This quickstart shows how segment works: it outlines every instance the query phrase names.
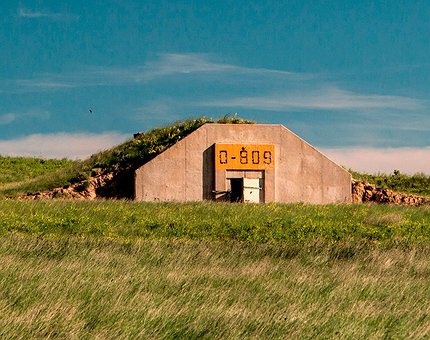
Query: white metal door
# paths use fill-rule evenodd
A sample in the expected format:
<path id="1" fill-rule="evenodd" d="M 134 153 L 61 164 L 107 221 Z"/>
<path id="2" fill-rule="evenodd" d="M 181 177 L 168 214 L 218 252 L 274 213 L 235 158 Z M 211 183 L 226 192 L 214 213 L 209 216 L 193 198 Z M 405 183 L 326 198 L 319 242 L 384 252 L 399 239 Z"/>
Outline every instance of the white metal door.
<path id="1" fill-rule="evenodd" d="M 259 203 L 260 201 L 260 191 L 261 189 L 259 184 L 260 180 L 258 178 L 254 179 L 243 178 L 243 199 L 245 203 Z"/>

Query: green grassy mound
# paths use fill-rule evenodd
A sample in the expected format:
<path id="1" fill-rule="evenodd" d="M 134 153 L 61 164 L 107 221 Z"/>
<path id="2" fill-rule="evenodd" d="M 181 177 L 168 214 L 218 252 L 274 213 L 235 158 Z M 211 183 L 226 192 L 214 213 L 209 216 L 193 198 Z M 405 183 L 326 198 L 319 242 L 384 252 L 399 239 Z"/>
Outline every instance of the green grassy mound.
<path id="1" fill-rule="evenodd" d="M 72 184 L 84 181 L 92 175 L 100 173 L 115 172 L 118 180 L 124 182 L 117 186 L 124 188 L 124 192 L 115 193 L 114 197 L 125 198 L 133 198 L 133 171 L 203 125 L 211 123 L 250 124 L 254 122 L 235 117 L 225 117 L 215 121 L 209 118 L 202 117 L 172 124 L 166 127 L 156 129 L 140 134 L 135 138 L 113 148 L 93 155 L 89 158 L 81 162 L 59 163 L 59 171 L 45 171 L 49 173 L 29 171 L 29 167 L 16 167 L 16 178 L 22 178 L 35 177 L 30 181 L 22 181 L 11 185 L 0 187 L 0 197 L 14 197 L 27 193 L 51 190 L 58 187 L 66 187 Z M 54 170 L 49 167 L 45 170 Z M 110 197 L 108 192 L 105 197 Z"/>

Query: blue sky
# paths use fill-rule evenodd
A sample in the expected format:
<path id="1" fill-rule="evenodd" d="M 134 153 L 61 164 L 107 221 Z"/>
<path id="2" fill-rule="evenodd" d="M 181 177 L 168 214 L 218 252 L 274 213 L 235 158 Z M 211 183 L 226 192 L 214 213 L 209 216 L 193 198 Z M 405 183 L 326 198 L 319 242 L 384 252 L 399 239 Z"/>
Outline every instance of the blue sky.
<path id="1" fill-rule="evenodd" d="M 138 132 L 186 118 L 204 115 L 215 118 L 231 113 L 260 122 L 283 124 L 341 164 L 370 172 L 399 170 L 430 173 L 430 95 L 428 89 L 430 78 L 430 1 L 322 1 L 161 1 L 22 1 L 2 0 L 0 6 L 0 154 L 58 157 L 84 157 L 97 150 L 112 146 Z"/>

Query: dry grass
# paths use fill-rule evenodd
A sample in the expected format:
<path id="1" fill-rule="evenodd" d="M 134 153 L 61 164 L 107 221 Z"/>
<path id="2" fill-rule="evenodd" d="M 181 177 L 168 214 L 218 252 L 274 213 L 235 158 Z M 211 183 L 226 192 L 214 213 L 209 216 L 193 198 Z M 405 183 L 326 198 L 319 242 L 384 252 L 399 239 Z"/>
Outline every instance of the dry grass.
<path id="1" fill-rule="evenodd" d="M 348 259 L 335 259 L 329 251 L 313 255 L 306 252 L 291 257 L 281 245 L 252 245 L 248 243 L 164 240 L 140 241 L 125 244 L 117 241 L 64 238 L 47 239 L 34 236 L 6 235 L 0 245 L 0 335 L 5 338 L 176 338 L 293 338 L 356 338 L 425 337 L 430 335 L 429 306 L 430 287 L 428 281 L 430 270 L 429 250 L 370 249 Z"/>
<path id="2" fill-rule="evenodd" d="M 393 227 L 399 226 L 403 223 L 405 222 L 404 219 L 400 213 L 396 212 L 388 212 L 390 213 L 380 214 L 370 214 L 366 217 L 364 218 L 364 222 L 367 224 L 371 225 L 384 226 L 395 226 Z"/>

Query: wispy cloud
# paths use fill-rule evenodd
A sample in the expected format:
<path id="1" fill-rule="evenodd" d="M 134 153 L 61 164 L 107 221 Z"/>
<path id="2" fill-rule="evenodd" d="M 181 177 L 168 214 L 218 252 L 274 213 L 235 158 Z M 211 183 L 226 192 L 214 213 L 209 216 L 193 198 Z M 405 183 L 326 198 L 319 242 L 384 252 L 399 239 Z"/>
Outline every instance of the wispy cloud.
<path id="1" fill-rule="evenodd" d="M 128 83 L 123 81 L 119 82 L 119 79 L 115 79 L 113 75 L 109 76 L 108 74 L 103 75 L 93 70 L 88 70 L 84 66 L 82 70 L 73 72 L 66 72 L 62 74 L 43 74 L 34 78 L 22 79 L 16 79 L 12 81 L 5 81 L 4 84 L 5 88 L 4 92 L 21 93 L 30 93 L 49 92 L 63 90 L 69 90 L 75 88 L 82 88 L 98 86 L 110 86 Z"/>
<path id="2" fill-rule="evenodd" d="M 26 8 L 21 7 L 18 11 L 18 17 L 28 19 L 34 19 L 45 18 L 58 21 L 71 21 L 78 20 L 79 16 L 78 15 L 59 13 L 54 13 L 46 11 L 33 11 Z"/>
<path id="3" fill-rule="evenodd" d="M 38 92 L 69 89 L 79 87 L 110 86 L 116 86 L 130 84 L 139 85 L 139 83 L 144 84 L 150 81 L 157 80 L 173 76 L 194 76 L 196 82 L 214 80 L 210 77 L 216 77 L 220 82 L 233 79 L 237 79 L 238 74 L 242 77 L 251 77 L 259 79 L 263 77 L 301 80 L 308 79 L 313 76 L 309 74 L 302 74 L 281 70 L 276 70 L 261 68 L 251 68 L 225 63 L 217 62 L 208 54 L 171 54 L 160 54 L 156 60 L 151 60 L 144 64 L 128 67 L 83 66 L 80 70 L 76 70 L 59 74 L 43 74 L 37 77 L 29 79 L 18 79 L 13 82 L 18 91 L 25 92 Z"/>
<path id="4" fill-rule="evenodd" d="M 126 140 L 131 136 L 115 132 L 107 132 L 101 134 L 79 133 L 64 133 L 42 134 L 35 134 L 20 138 L 9 140 L 0 140 L 0 155 L 7 156 L 44 157 L 45 158 L 58 158 L 85 159 L 94 153 L 114 146 Z"/>
<path id="5" fill-rule="evenodd" d="M 251 96 L 219 99 L 214 101 L 209 101 L 198 103 L 198 105 L 213 107 L 245 108 L 252 109 L 278 111 L 286 111 L 302 109 L 307 110 L 311 110 L 315 109 L 322 110 L 347 110 L 370 109 L 395 109 L 412 110 L 424 107 L 422 101 L 412 98 L 399 96 L 377 95 L 355 93 L 350 91 L 343 90 L 335 86 L 322 84 L 319 89 L 313 89 L 301 92 L 294 90 L 288 92 L 269 94 L 262 96 Z"/>
<path id="6" fill-rule="evenodd" d="M 230 77 L 238 74 L 247 75 L 255 75 L 280 76 L 299 79 L 308 79 L 313 75 L 307 74 L 302 74 L 281 70 L 276 70 L 261 68 L 252 68 L 226 63 L 219 62 L 215 61 L 213 56 L 209 54 L 186 54 L 164 53 L 158 55 L 155 60 L 151 60 L 142 65 L 130 67 L 111 67 L 89 66 L 85 67 L 82 73 L 87 79 L 87 84 L 92 85 L 107 85 L 127 83 L 134 83 L 145 82 L 171 76 L 200 75 L 205 79 L 212 75 Z"/>
<path id="7" fill-rule="evenodd" d="M 161 54 L 159 60 L 150 62 L 145 65 L 142 74 L 143 77 L 142 81 L 175 74 L 185 74 L 196 73 L 229 72 L 236 71 L 238 67 L 232 65 L 220 63 L 212 62 L 207 58 L 207 55 L 197 54 Z"/>
<path id="8" fill-rule="evenodd" d="M 42 90 L 40 91 L 47 90 L 70 88 L 78 87 L 78 84 L 69 83 L 60 81 L 56 81 L 54 77 L 51 78 L 47 77 L 44 79 L 42 78 L 30 80 L 31 79 L 17 79 L 15 84 L 22 88 L 27 88 L 35 90 Z"/>
<path id="9" fill-rule="evenodd" d="M 27 119 L 39 119 L 46 120 L 50 118 L 50 112 L 46 110 L 42 110 L 34 108 L 35 109 L 29 109 L 25 111 L 19 112 L 8 112 L 0 115 L 0 125 L 5 125 L 18 122 Z"/>
<path id="10" fill-rule="evenodd" d="M 166 122 L 178 120 L 180 119 L 180 115 L 176 113 L 176 107 L 179 105 L 168 98 L 160 98 L 158 101 L 149 102 L 145 105 L 134 110 L 135 113 L 133 118 L 138 121 L 155 121 Z"/>
<path id="11" fill-rule="evenodd" d="M 237 87 L 239 93 L 246 93 L 247 95 L 232 97 L 220 96 L 215 93 L 204 101 L 200 102 L 194 100 L 194 106 L 226 108 L 233 110 L 239 108 L 276 111 L 309 110 L 413 110 L 421 109 L 427 105 L 424 101 L 404 96 L 359 93 L 344 89 L 315 75 L 262 68 L 253 68 L 216 61 L 215 57 L 209 54 L 183 54 L 168 53 L 159 55 L 155 60 L 151 60 L 144 64 L 131 67 L 114 67 L 84 66 L 79 70 L 75 70 L 61 74 L 46 74 L 30 79 L 18 79 L 14 81 L 14 87 L 16 92 L 37 92 L 67 90 L 80 87 L 138 85 L 147 85 L 148 82 L 156 80 L 169 82 L 172 78 L 177 80 L 183 77 L 192 77 L 187 79 L 187 85 L 197 87 L 201 84 L 216 81 L 220 90 L 220 84 L 227 83 Z M 256 94 L 257 88 L 266 95 Z"/>
<path id="12" fill-rule="evenodd" d="M 211 54 L 183 54 L 167 53 L 160 55 L 158 60 L 147 63 L 142 71 L 142 80 L 150 80 L 156 78 L 178 74 L 197 74 L 201 73 L 206 74 L 214 73 L 218 74 L 222 73 L 233 74 L 244 74 L 277 75 L 301 78 L 307 78 L 311 76 L 307 74 L 302 74 L 281 70 L 277 70 L 262 68 L 252 68 L 226 63 L 216 62 Z"/>
<path id="13" fill-rule="evenodd" d="M 17 117 L 15 113 L 6 113 L 2 115 L 0 115 L 0 125 L 6 125 L 11 123 L 16 120 Z"/>
<path id="14" fill-rule="evenodd" d="M 354 170 L 369 173 L 393 173 L 393 170 L 399 170 L 404 173 L 413 174 L 422 172 L 430 175 L 430 146 L 422 148 L 362 148 L 358 147 L 350 148 L 323 148 L 321 151 L 338 163 Z"/>

